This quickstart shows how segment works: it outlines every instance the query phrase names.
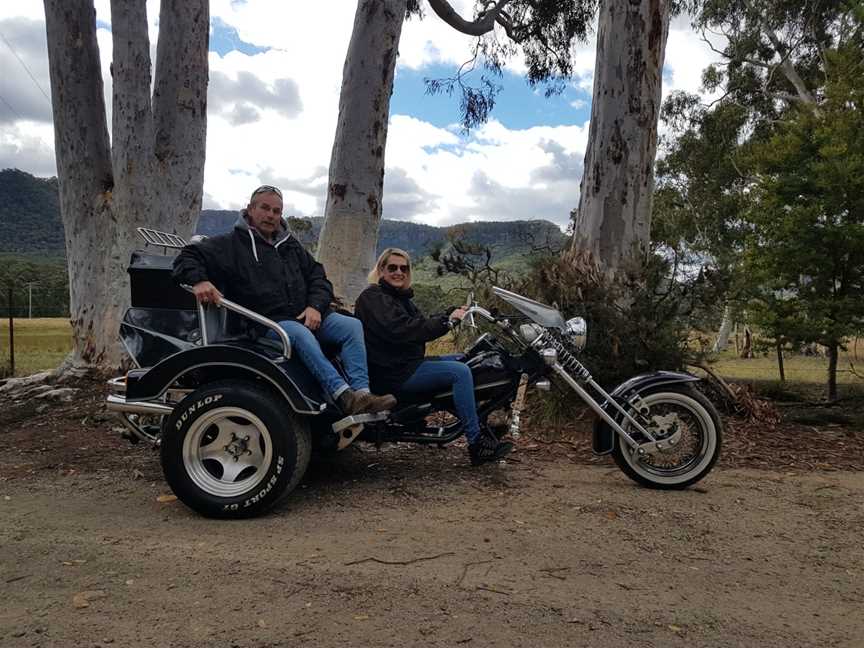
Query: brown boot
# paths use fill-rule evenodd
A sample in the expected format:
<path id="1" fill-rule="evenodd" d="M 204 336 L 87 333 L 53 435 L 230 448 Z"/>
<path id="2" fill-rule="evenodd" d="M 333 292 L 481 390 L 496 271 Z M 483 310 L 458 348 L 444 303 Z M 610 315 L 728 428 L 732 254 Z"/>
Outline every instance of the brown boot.
<path id="1" fill-rule="evenodd" d="M 356 391 L 349 389 L 343 392 L 336 401 L 339 406 L 347 415 L 352 415 L 366 413 L 375 413 L 392 409 L 396 404 L 396 398 L 389 394 L 378 396 L 374 395 L 367 391 Z"/>

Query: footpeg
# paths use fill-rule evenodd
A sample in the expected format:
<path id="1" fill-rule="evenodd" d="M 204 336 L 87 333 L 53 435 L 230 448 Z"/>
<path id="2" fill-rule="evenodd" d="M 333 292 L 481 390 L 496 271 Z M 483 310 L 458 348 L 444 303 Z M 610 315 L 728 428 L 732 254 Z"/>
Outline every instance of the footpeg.
<path id="1" fill-rule="evenodd" d="M 339 435 L 338 450 L 342 450 L 352 443 L 364 428 L 364 424 L 367 423 L 386 420 L 390 414 L 389 410 L 375 413 L 359 414 L 345 417 L 332 424 L 332 430 Z"/>

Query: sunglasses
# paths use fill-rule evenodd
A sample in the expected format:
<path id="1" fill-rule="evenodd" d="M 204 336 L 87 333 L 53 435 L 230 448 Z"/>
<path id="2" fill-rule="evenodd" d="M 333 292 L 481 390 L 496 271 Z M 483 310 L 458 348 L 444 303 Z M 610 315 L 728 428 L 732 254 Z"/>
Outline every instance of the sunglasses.
<path id="1" fill-rule="evenodd" d="M 404 265 L 388 264 L 386 267 L 387 272 L 394 273 L 398 270 L 404 274 L 410 273 L 410 269 L 409 265 Z"/>
<path id="2" fill-rule="evenodd" d="M 272 193 L 276 195 L 282 200 L 282 192 L 276 187 L 269 185 L 262 185 L 253 191 L 250 199 L 257 195 L 264 193 Z"/>

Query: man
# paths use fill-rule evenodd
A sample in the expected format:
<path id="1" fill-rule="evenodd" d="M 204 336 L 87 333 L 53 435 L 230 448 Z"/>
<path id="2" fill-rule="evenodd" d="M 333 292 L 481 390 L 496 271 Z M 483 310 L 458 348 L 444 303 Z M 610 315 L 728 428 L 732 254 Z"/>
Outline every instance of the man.
<path id="1" fill-rule="evenodd" d="M 174 261 L 173 276 L 178 283 L 191 285 L 197 299 L 203 303 L 219 303 L 224 291 L 226 297 L 278 323 L 288 334 L 293 350 L 341 410 L 347 414 L 384 411 L 393 407 L 397 401 L 392 395 L 376 396 L 370 393 L 365 347 L 361 323 L 357 319 L 329 311 L 334 297 L 332 285 L 326 277 L 324 269 L 289 232 L 282 218 L 283 201 L 281 190 L 265 184 L 253 191 L 247 208 L 242 211 L 231 233 L 216 236 L 185 247 Z M 345 381 L 323 354 L 321 343 L 337 346 L 350 384 Z"/>

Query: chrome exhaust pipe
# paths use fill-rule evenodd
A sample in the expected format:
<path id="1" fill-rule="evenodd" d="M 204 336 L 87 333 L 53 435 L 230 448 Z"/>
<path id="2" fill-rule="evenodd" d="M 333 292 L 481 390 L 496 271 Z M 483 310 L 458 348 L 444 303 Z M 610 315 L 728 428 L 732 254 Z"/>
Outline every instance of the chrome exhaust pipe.
<path id="1" fill-rule="evenodd" d="M 124 396 L 112 394 L 107 397 L 107 409 L 112 412 L 159 416 L 170 415 L 173 410 L 172 406 L 161 403 L 145 402 L 137 402 L 129 403 Z"/>

